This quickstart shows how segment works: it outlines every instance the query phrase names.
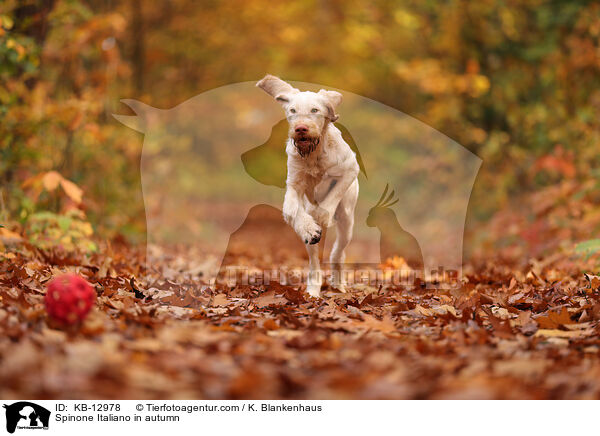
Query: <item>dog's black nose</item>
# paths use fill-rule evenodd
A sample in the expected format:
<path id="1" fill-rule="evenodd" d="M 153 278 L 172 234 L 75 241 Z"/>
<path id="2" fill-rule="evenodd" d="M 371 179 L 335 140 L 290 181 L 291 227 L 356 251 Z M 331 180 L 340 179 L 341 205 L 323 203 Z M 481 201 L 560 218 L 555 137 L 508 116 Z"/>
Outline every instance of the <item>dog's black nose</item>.
<path id="1" fill-rule="evenodd" d="M 296 125 L 295 132 L 298 133 L 307 133 L 308 131 L 308 127 L 304 125 L 298 125 L 297 127 Z"/>

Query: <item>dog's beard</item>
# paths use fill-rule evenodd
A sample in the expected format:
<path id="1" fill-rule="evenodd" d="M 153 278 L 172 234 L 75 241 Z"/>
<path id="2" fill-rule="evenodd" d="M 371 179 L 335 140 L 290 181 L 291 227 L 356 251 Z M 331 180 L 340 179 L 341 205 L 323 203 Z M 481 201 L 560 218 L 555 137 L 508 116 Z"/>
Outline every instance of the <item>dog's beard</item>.
<path id="1" fill-rule="evenodd" d="M 315 151 L 320 142 L 320 138 L 299 138 L 297 139 L 293 139 L 294 144 L 300 156 L 304 158 L 314 151 Z"/>

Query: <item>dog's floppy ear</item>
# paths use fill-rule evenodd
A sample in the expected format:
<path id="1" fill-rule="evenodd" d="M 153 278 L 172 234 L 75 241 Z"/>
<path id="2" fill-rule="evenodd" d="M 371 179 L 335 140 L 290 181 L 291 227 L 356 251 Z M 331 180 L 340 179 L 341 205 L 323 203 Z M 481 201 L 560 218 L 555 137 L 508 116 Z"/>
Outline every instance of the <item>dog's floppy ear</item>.
<path id="1" fill-rule="evenodd" d="M 293 87 L 284 81 L 277 77 L 271 75 L 267 75 L 257 83 L 256 86 L 262 89 L 274 98 L 281 103 L 285 103 L 289 102 L 289 94 L 299 93 L 299 90 Z"/>
<path id="2" fill-rule="evenodd" d="M 342 94 L 336 91 L 328 91 L 322 89 L 317 93 L 323 97 L 328 111 L 328 118 L 333 122 L 337 121 L 339 117 L 336 113 L 336 109 L 342 101 Z"/>

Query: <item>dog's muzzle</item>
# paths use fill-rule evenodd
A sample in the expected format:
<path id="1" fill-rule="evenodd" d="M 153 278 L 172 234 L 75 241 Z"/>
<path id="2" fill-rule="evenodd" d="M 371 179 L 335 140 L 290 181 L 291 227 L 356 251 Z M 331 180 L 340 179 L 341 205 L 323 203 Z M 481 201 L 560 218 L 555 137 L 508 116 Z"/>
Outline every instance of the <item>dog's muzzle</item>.
<path id="1" fill-rule="evenodd" d="M 304 158 L 314 151 L 315 151 L 320 142 L 320 138 L 299 138 L 297 139 L 293 139 L 294 144 L 300 156 Z"/>

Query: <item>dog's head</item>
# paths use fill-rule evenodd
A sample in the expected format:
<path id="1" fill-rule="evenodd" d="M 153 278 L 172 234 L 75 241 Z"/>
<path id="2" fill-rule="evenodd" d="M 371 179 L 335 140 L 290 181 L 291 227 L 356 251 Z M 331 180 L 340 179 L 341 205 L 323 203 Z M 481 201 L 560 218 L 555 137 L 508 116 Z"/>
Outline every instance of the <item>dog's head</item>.
<path id="1" fill-rule="evenodd" d="M 317 93 L 308 91 L 302 92 L 275 76 L 267 75 L 256 84 L 281 104 L 285 111 L 289 126 L 288 136 L 293 140 L 299 153 L 304 156 L 315 150 L 319 143 L 327 123 L 336 121 L 339 117 L 336 113 L 336 109 L 342 100 L 342 96 L 339 92 L 333 91 L 321 90 Z"/>

